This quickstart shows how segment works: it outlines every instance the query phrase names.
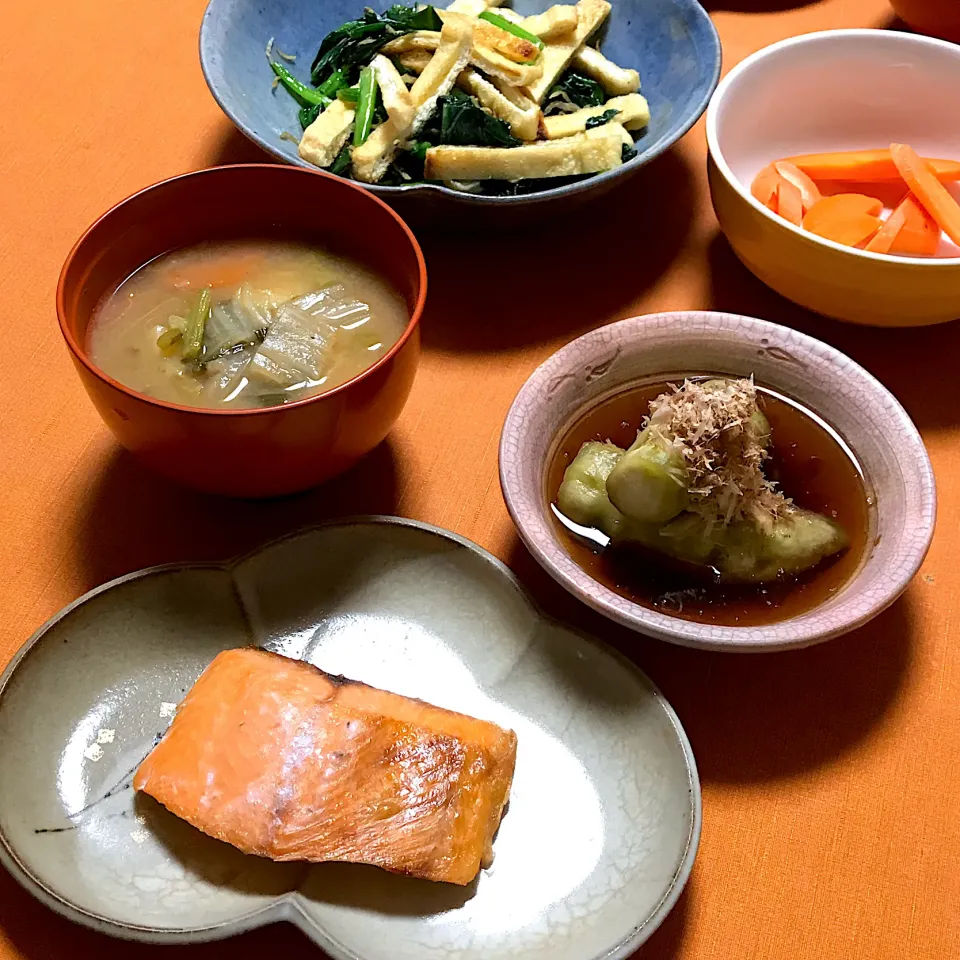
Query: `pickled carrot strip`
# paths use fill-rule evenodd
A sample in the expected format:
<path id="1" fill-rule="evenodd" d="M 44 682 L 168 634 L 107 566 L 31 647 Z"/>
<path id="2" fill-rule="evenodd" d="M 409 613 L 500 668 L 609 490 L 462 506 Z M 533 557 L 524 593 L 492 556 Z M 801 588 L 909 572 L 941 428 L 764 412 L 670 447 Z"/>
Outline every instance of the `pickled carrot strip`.
<path id="1" fill-rule="evenodd" d="M 909 145 L 899 144 L 891 144 L 890 151 L 899 172 L 917 199 L 955 244 L 960 244 L 960 206 L 934 174 L 930 166 Z"/>
<path id="2" fill-rule="evenodd" d="M 776 201 L 777 189 L 783 179 L 772 163 L 758 173 L 751 186 L 751 193 L 760 203 L 776 212 Z"/>
<path id="3" fill-rule="evenodd" d="M 884 254 L 889 253 L 894 242 L 904 226 L 906 219 L 904 211 L 899 205 L 891 214 L 880 229 L 869 241 L 864 248 L 867 251 Z"/>
<path id="4" fill-rule="evenodd" d="M 817 202 L 822 198 L 820 190 L 811 178 L 796 166 L 788 161 L 776 161 L 773 166 L 776 172 L 786 181 L 798 190 L 800 195 L 804 214 Z"/>
<path id="5" fill-rule="evenodd" d="M 889 149 L 869 150 L 804 155 L 791 157 L 786 159 L 814 180 L 854 181 L 867 182 L 877 180 L 895 180 L 901 177 Z M 943 181 L 960 180 L 960 160 L 927 159 L 937 177 Z"/>
<path id="6" fill-rule="evenodd" d="M 793 184 L 785 180 L 777 187 L 777 213 L 784 219 L 798 226 L 802 226 L 804 213 L 801 190 Z"/>
<path id="7" fill-rule="evenodd" d="M 856 246 L 874 235 L 882 227 L 882 222 L 877 215 L 882 211 L 882 203 L 874 198 L 859 194 L 839 194 L 820 199 L 804 216 L 802 225 L 807 230 L 820 236 L 848 246 Z"/>

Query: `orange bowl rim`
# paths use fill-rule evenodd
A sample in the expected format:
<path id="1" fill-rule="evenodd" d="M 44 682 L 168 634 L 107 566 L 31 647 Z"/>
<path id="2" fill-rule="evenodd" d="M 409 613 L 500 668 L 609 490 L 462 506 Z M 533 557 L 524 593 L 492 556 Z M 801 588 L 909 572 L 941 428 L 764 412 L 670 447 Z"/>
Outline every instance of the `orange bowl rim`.
<path id="1" fill-rule="evenodd" d="M 884 263 L 928 269 L 960 268 L 960 257 L 915 257 L 877 253 L 843 245 L 809 232 L 779 217 L 753 197 L 749 189 L 743 185 L 728 164 L 721 148 L 717 131 L 717 113 L 720 104 L 733 82 L 758 62 L 791 47 L 817 43 L 823 40 L 840 36 L 854 40 L 867 37 L 874 39 L 879 32 L 896 42 L 912 42 L 922 46 L 931 46 L 948 50 L 960 59 L 960 46 L 937 38 L 898 31 L 882 31 L 866 28 L 818 31 L 788 38 L 763 47 L 740 62 L 721 80 L 706 110 L 706 134 L 709 154 L 723 177 L 740 197 L 767 219 L 812 244 L 849 256 Z"/>
<path id="2" fill-rule="evenodd" d="M 214 166 L 163 179 L 140 189 L 114 204 L 87 227 L 72 247 L 61 268 L 56 291 L 56 307 L 60 331 L 72 354 L 91 374 L 111 387 L 133 398 L 156 407 L 194 416 L 237 417 L 270 415 L 300 408 L 345 392 L 389 362 L 400 352 L 417 329 L 424 309 L 427 293 L 427 273 L 425 259 L 419 243 L 407 223 L 388 205 L 378 197 L 356 184 L 320 170 L 315 171 L 269 163 L 252 163 Z M 253 169 L 276 174 L 323 178 L 336 184 L 337 188 L 353 190 L 363 194 L 366 199 L 394 219 L 406 236 L 415 255 L 418 271 L 418 296 L 404 331 L 393 346 L 373 364 L 350 379 L 328 390 L 303 399 L 268 407 L 225 410 L 182 405 L 148 396 L 116 380 L 92 362 L 83 346 L 77 341 L 67 321 L 65 301 L 65 288 L 67 276 L 80 250 L 97 229 L 123 207 L 154 191 L 165 189 L 173 183 L 190 178 L 213 176 L 237 169 Z"/>

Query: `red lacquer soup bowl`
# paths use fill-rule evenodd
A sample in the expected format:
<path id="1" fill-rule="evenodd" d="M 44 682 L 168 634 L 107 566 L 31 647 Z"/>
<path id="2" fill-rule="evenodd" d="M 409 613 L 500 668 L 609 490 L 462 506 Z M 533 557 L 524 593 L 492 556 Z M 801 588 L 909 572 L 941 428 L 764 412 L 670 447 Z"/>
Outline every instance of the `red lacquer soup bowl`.
<path id="1" fill-rule="evenodd" d="M 345 470 L 384 439 L 409 396 L 419 359 L 419 322 L 426 295 L 426 268 L 420 247 L 407 225 L 378 198 L 345 180 L 322 173 L 266 164 L 217 167 L 159 182 L 117 204 L 90 227 L 73 248 L 62 269 L 57 294 L 58 320 L 79 375 L 98 412 L 120 443 L 156 472 L 183 484 L 209 492 L 242 497 L 274 496 L 305 490 Z M 202 242 L 250 238 L 298 239 L 353 258 L 388 282 L 406 302 L 410 319 L 398 342 L 368 370 L 328 392 L 282 406 L 242 410 L 214 410 L 182 406 L 145 396 L 113 379 L 91 361 L 86 348 L 87 332 L 99 303 L 141 266 L 166 251 Z"/>

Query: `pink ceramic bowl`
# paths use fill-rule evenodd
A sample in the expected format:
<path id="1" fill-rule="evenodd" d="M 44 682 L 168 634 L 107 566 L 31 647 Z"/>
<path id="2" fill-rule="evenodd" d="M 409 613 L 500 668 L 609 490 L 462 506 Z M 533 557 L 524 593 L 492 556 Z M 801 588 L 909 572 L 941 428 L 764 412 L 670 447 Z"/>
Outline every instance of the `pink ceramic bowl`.
<path id="1" fill-rule="evenodd" d="M 656 314 L 623 320 L 590 332 L 563 347 L 536 370 L 521 389 L 508 413 L 500 443 L 500 476 L 507 507 L 527 548 L 557 581 L 585 603 L 619 623 L 650 636 L 688 646 L 730 651 L 766 651 L 801 647 L 824 641 L 862 626 L 895 601 L 907 587 L 927 553 L 935 526 L 936 498 L 933 471 L 922 440 L 906 412 L 888 390 L 861 367 L 830 346 L 788 328 L 757 319 L 711 312 L 681 312 Z M 829 600 L 807 613 L 769 625 L 750 627 L 713 626 L 687 622 L 629 601 L 592 578 L 569 556 L 551 517 L 546 475 L 557 446 L 571 425 L 593 407 L 636 383 L 674 379 L 693 373 L 712 373 L 749 377 L 796 400 L 825 420 L 846 442 L 863 469 L 867 488 L 875 503 L 870 541 L 873 546 L 850 581 Z"/>
<path id="2" fill-rule="evenodd" d="M 305 490 L 345 470 L 383 440 L 404 407 L 418 366 L 420 346 L 418 325 L 426 297 L 426 268 L 420 247 L 406 224 L 381 200 L 351 182 L 328 174 L 267 163 L 212 168 L 169 179 L 147 188 L 117 204 L 87 230 L 66 258 L 57 292 L 57 309 L 61 330 L 84 387 L 104 421 L 120 443 L 153 470 L 177 482 L 209 492 L 241 497 L 270 497 Z M 88 327 L 99 303 L 136 269 L 164 252 L 200 242 L 266 236 L 300 239 L 350 255 L 389 282 L 405 300 L 411 317 L 399 341 L 369 369 L 325 393 L 282 406 L 244 410 L 213 410 L 182 406 L 145 396 L 113 379 L 91 361 L 86 348 Z"/>

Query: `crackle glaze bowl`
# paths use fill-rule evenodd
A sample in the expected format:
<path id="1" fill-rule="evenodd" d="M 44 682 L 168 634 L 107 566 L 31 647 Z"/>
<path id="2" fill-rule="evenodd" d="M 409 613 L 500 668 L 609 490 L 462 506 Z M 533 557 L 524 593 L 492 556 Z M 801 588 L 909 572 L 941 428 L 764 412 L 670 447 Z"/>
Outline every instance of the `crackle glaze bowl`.
<path id="1" fill-rule="evenodd" d="M 921 437 L 905 410 L 888 390 L 860 366 L 835 349 L 802 333 L 762 320 L 714 312 L 677 312 L 635 317 L 601 327 L 565 345 L 537 369 L 520 390 L 506 418 L 500 445 L 500 478 L 507 506 L 526 548 L 559 583 L 586 604 L 620 624 L 647 635 L 682 645 L 726 651 L 770 651 L 806 646 L 833 638 L 864 625 L 901 596 L 927 553 L 935 527 L 936 497 L 932 468 Z M 794 400 L 826 422 L 847 445 L 861 469 L 872 506 L 868 548 L 852 578 L 828 600 L 804 614 L 762 626 L 721 626 L 690 622 L 634 603 L 592 578 L 571 557 L 551 516 L 547 472 L 557 447 L 571 425 L 603 401 L 641 383 L 675 380 L 697 373 L 748 377 Z"/>

